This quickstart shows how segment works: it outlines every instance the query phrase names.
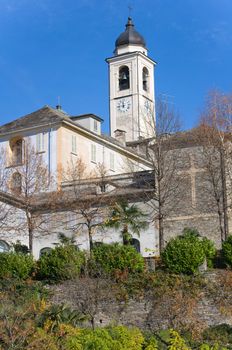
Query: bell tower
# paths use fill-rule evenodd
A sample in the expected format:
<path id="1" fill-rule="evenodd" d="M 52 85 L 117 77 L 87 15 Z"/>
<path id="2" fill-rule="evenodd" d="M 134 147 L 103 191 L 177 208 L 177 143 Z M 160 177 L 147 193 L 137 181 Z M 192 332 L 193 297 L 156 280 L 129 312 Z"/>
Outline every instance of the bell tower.
<path id="1" fill-rule="evenodd" d="M 116 130 L 121 130 L 126 132 L 126 141 L 136 141 L 143 138 L 154 137 L 155 117 L 155 102 L 154 79 L 154 68 L 156 64 L 152 59 L 147 56 L 147 50 L 144 38 L 136 31 L 131 18 L 129 16 L 125 31 L 119 36 L 115 43 L 114 56 L 106 60 L 109 66 L 109 76 L 110 94 L 109 98 L 110 108 L 110 133 L 113 138 Z"/>

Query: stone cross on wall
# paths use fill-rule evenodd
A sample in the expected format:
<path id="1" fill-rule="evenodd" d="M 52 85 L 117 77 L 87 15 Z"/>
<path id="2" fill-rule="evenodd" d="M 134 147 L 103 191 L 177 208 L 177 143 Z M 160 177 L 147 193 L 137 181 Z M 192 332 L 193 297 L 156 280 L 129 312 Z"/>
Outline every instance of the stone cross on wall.
<path id="1" fill-rule="evenodd" d="M 196 177 L 197 173 L 205 172 L 206 171 L 202 168 L 196 168 L 195 163 L 195 158 L 193 154 L 190 154 L 189 156 L 190 164 L 190 168 L 187 170 L 180 171 L 177 173 L 181 174 L 185 174 L 186 176 L 190 176 L 191 182 L 191 195 L 192 207 L 195 208 L 196 208 Z"/>

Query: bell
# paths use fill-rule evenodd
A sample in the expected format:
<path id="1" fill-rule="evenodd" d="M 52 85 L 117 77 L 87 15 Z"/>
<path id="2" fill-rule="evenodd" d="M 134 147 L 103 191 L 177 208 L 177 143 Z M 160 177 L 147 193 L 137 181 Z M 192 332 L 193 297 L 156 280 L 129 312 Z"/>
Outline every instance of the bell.
<path id="1" fill-rule="evenodd" d="M 121 76 L 121 80 L 127 80 L 127 77 L 125 72 L 123 72 Z"/>

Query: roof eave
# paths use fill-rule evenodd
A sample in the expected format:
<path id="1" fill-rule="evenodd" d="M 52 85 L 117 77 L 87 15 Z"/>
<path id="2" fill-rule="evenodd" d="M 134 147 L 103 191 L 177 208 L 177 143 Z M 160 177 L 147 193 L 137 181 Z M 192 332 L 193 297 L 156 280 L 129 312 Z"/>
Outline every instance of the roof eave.
<path id="1" fill-rule="evenodd" d="M 129 52 L 120 54 L 115 56 L 110 57 L 105 59 L 106 62 L 109 63 L 112 61 L 117 60 L 121 57 L 124 58 L 127 56 L 130 57 L 130 56 L 134 56 L 135 52 L 138 55 L 142 56 L 146 58 L 152 63 L 155 65 L 157 65 L 157 62 L 153 60 L 153 59 L 148 56 L 144 54 L 140 51 L 132 51 L 134 52 Z"/>

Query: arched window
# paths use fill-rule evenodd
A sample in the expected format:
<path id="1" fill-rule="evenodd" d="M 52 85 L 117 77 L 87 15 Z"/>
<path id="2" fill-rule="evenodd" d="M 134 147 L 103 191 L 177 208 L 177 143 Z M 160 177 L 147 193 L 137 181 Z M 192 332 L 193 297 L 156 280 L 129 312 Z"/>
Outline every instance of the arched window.
<path id="1" fill-rule="evenodd" d="M 49 254 L 51 252 L 52 248 L 48 247 L 45 247 L 41 249 L 40 252 L 40 257 L 46 254 Z"/>
<path id="2" fill-rule="evenodd" d="M 8 245 L 9 244 L 4 241 L 4 240 L 0 240 L 0 253 L 7 252 L 10 250 L 10 246 Z"/>
<path id="3" fill-rule="evenodd" d="M 10 144 L 11 152 L 11 165 L 19 165 L 23 163 L 23 139 L 16 139 L 12 140 L 11 140 Z"/>
<path id="4" fill-rule="evenodd" d="M 120 92 L 121 90 L 125 90 L 130 88 L 130 84 L 129 69 L 127 66 L 123 66 L 119 68 L 119 88 Z"/>
<path id="5" fill-rule="evenodd" d="M 138 253 L 140 253 L 140 243 L 138 239 L 133 238 L 130 240 L 130 244 L 135 248 Z"/>
<path id="6" fill-rule="evenodd" d="M 12 175 L 11 180 L 11 188 L 12 192 L 19 194 L 22 192 L 22 177 L 20 173 L 18 172 L 16 172 Z"/>
<path id="7" fill-rule="evenodd" d="M 145 67 L 144 66 L 142 74 L 143 84 L 143 90 L 148 91 L 149 83 L 149 73 L 147 68 Z"/>

